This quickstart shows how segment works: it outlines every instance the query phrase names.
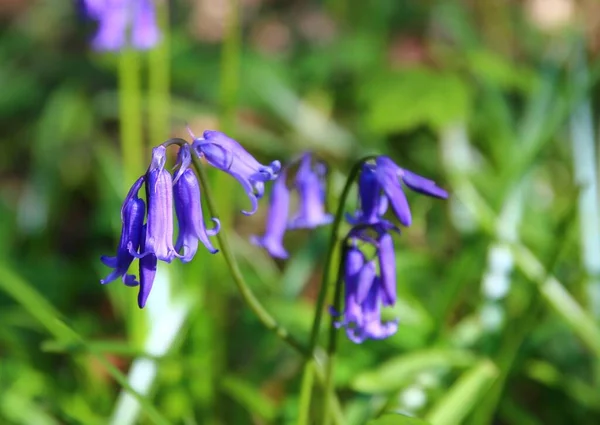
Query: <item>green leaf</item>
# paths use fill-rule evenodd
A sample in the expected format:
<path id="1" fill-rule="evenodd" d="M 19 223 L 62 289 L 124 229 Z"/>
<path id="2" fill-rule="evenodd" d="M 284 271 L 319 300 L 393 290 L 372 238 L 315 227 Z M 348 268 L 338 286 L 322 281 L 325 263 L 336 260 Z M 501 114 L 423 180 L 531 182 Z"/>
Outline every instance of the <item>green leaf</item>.
<path id="1" fill-rule="evenodd" d="M 498 370 L 494 363 L 487 359 L 481 361 L 474 367 L 462 375 L 429 412 L 426 419 L 434 425 L 459 425 L 477 404 L 491 386 L 498 374 Z"/>
<path id="2" fill-rule="evenodd" d="M 368 393 L 378 393 L 391 391 L 399 389 L 407 383 L 417 374 L 423 371 L 438 368 L 446 368 L 457 367 L 462 368 L 471 366 L 477 359 L 471 352 L 463 350 L 441 349 L 430 349 L 426 350 L 416 351 L 393 359 L 385 363 L 376 370 L 362 373 L 357 376 L 352 383 L 352 387 L 358 391 Z"/>
<path id="3" fill-rule="evenodd" d="M 254 413 L 271 423 L 275 419 L 278 412 L 278 408 L 273 401 L 263 394 L 256 388 L 249 383 L 231 375 L 223 377 L 221 384 L 221 389 L 233 399 L 243 406 L 250 412 Z"/>
<path id="4" fill-rule="evenodd" d="M 366 124 L 372 132 L 382 134 L 408 130 L 418 126 L 425 125 L 438 129 L 450 123 L 467 118 L 470 107 L 470 95 L 467 85 L 456 75 L 452 73 L 441 73 L 422 68 L 403 70 L 403 71 L 373 79 L 372 83 L 365 86 L 362 95 L 367 105 Z"/>
<path id="5" fill-rule="evenodd" d="M 386 414 L 381 417 L 368 422 L 367 425 L 428 425 L 428 423 L 420 419 L 406 416 L 398 414 Z"/>
<path id="6" fill-rule="evenodd" d="M 536 75 L 528 67 L 515 63 L 495 52 L 488 50 L 480 49 L 476 49 L 466 53 L 466 64 L 474 75 L 491 83 L 496 86 L 506 89 L 511 89 L 515 88 L 525 92 L 530 91 L 536 82 Z"/>

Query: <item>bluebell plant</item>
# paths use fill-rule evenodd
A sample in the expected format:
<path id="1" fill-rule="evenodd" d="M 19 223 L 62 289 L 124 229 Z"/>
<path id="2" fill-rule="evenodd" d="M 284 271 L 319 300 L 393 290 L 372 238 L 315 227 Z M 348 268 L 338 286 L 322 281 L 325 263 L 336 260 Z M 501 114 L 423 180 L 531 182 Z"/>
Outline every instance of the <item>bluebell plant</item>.
<path id="1" fill-rule="evenodd" d="M 332 307 L 330 311 L 336 317 L 342 317 L 335 322 L 336 327 L 344 327 L 350 340 L 358 344 L 368 339 L 382 339 L 396 333 L 398 320 L 381 322 L 381 308 L 394 305 L 396 301 L 396 272 L 394 246 L 392 233 L 400 234 L 400 229 L 386 215 L 388 208 L 392 210 L 399 224 L 410 227 L 412 216 L 404 188 L 436 198 L 447 198 L 447 192 L 437 186 L 435 182 L 398 166 L 392 159 L 386 156 L 378 156 L 361 164 L 358 179 L 358 209 L 352 214 L 346 214 L 346 220 L 352 227 L 344 241 L 342 262 L 345 308 L 340 313 Z M 283 236 L 287 230 L 299 228 L 313 228 L 331 223 L 334 218 L 325 212 L 325 165 L 313 159 L 313 154 L 305 153 L 301 158 L 296 172 L 293 186 L 299 194 L 299 211 L 292 219 L 288 220 L 290 197 L 286 174 L 293 164 L 284 169 L 275 183 L 271 194 L 265 234 L 260 237 L 255 236 L 251 239 L 253 243 L 264 248 L 275 258 L 288 258 L 288 253 L 283 244 Z M 371 259 L 364 253 L 375 250 L 375 257 Z"/>
<path id="2" fill-rule="evenodd" d="M 153 149 L 151 162 L 145 174 L 136 180 L 126 197 L 121 210 L 122 229 L 116 257 L 101 257 L 102 262 L 114 270 L 101 283 L 109 283 L 120 277 L 127 286 L 139 286 L 138 305 L 143 309 L 152 288 L 158 260 L 169 263 L 176 259 L 185 262 L 191 261 L 196 253 L 200 242 L 212 253 L 218 252 L 209 239 L 220 231 L 220 221 L 212 217 L 215 227 L 207 230 L 203 216 L 199 181 L 191 166 L 193 155 L 205 160 L 212 166 L 234 176 L 242 185 L 253 204 L 252 211 L 245 213 L 250 215 L 256 211 L 258 200 L 264 195 L 264 183 L 277 178 L 280 169 L 279 162 L 275 161 L 268 166 L 262 165 L 234 140 L 217 131 L 205 131 L 202 138 L 194 138 L 192 145 L 180 141 L 175 177 L 166 167 L 168 141 Z M 139 258 L 139 283 L 134 274 L 127 274 L 134 258 Z M 173 208 L 178 222 L 178 237 L 174 244 L 174 223 Z M 138 196 L 143 184 L 145 188 L 146 202 Z"/>
<path id="3" fill-rule="evenodd" d="M 384 216 L 390 205 L 399 223 L 406 227 L 412 224 L 412 216 L 403 185 L 416 192 L 430 196 L 445 199 L 448 195 L 446 191 L 438 187 L 435 182 L 400 167 L 387 156 L 377 156 L 374 161 L 363 162 L 358 180 L 359 208 L 354 214 L 347 214 L 346 219 L 353 226 L 344 240 L 343 254 L 341 260 L 343 265 L 344 299 L 344 311 L 340 313 L 331 308 L 331 313 L 335 316 L 343 315 L 343 319 L 336 322 L 336 327 L 345 327 L 348 338 L 355 343 L 360 343 L 368 339 L 382 339 L 396 333 L 398 321 L 381 322 L 381 307 L 392 306 L 396 303 L 396 275 L 395 256 L 392 233 L 400 233 L 399 228 Z M 361 249 L 365 244 L 375 248 L 375 259 L 368 259 Z M 375 260 L 378 264 L 379 273 L 377 274 Z"/>
<path id="4" fill-rule="evenodd" d="M 298 161 L 293 161 L 285 167 L 277 179 L 270 195 L 270 202 L 264 236 L 251 236 L 252 244 L 265 248 L 272 257 L 284 259 L 289 256 L 283 245 L 283 238 L 287 230 L 298 229 L 310 229 L 329 224 L 333 221 L 333 216 L 325 211 L 325 180 L 327 169 L 324 163 L 315 159 L 314 154 L 306 152 L 302 155 Z M 291 195 L 292 190 L 297 193 L 298 203 L 298 210 L 292 217 L 288 217 L 290 209 Z M 292 183 L 288 184 L 287 180 L 289 171 L 296 166 L 295 176 Z"/>
<path id="5" fill-rule="evenodd" d="M 220 220 L 212 218 L 215 225 L 209 230 L 204 223 L 199 180 L 190 166 L 194 156 L 229 174 L 240 183 L 251 203 L 251 209 L 242 213 L 249 215 L 257 211 L 259 199 L 265 195 L 265 183 L 273 181 L 264 235 L 250 238 L 255 245 L 265 248 L 273 257 L 287 258 L 289 254 L 283 245 L 284 234 L 290 229 L 311 229 L 332 223 L 334 217 L 325 210 L 326 166 L 311 153 L 305 153 L 297 160 L 282 168 L 279 160 L 266 165 L 261 164 L 235 140 L 220 132 L 208 130 L 200 138 L 192 135 L 193 143 L 176 142 L 179 146 L 174 176 L 166 167 L 168 141 L 154 148 L 150 164 L 145 174 L 135 181 L 128 193 L 121 209 L 122 231 L 115 257 L 102 257 L 102 262 L 114 270 L 100 282 L 104 284 L 120 278 L 126 286 L 139 286 L 138 305 L 143 309 L 151 290 L 159 260 L 168 263 L 178 259 L 184 263 L 193 260 L 200 242 L 213 254 L 219 252 L 209 239 L 220 231 Z M 433 181 L 401 168 L 387 156 L 378 156 L 361 163 L 357 176 L 358 190 L 358 208 L 351 214 L 346 214 L 346 220 L 352 227 L 343 241 L 339 282 L 344 284 L 344 307 L 330 308 L 337 328 L 345 328 L 348 338 L 357 344 L 369 339 L 384 339 L 395 333 L 398 327 L 398 320 L 382 321 L 381 308 L 392 306 L 396 303 L 396 270 L 393 234 L 401 234 L 398 225 L 411 226 L 412 216 L 404 188 L 436 198 L 445 198 L 449 195 Z M 139 281 L 128 271 L 135 257 L 139 259 Z M 290 216 L 291 196 L 294 192 L 298 197 L 298 211 Z M 178 235 L 174 244 L 174 211 L 178 226 Z M 145 201 L 139 197 L 141 186 L 145 186 Z M 393 216 L 387 217 L 388 208 L 392 210 Z"/>
<path id="6" fill-rule="evenodd" d="M 93 49 L 103 51 L 118 51 L 126 47 L 131 47 L 137 50 L 147 50 L 155 46 L 160 41 L 160 32 L 157 25 L 153 0 L 82 0 L 85 13 L 89 18 L 98 22 L 98 28 L 91 42 Z"/>

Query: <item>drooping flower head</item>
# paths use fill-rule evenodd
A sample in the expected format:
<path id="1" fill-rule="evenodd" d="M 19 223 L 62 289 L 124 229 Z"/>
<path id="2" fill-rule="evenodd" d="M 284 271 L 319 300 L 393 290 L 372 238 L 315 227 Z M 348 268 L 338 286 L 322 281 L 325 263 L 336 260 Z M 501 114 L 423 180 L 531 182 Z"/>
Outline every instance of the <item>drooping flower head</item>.
<path id="1" fill-rule="evenodd" d="M 258 209 L 258 200 L 264 196 L 264 183 L 276 179 L 282 164 L 276 160 L 268 165 L 261 164 L 235 140 L 218 131 L 208 130 L 203 133 L 203 138 L 197 138 L 190 132 L 194 140 L 192 147 L 199 156 L 205 158 L 208 163 L 214 167 L 226 172 L 238 180 L 244 189 L 253 207 L 250 211 L 241 211 L 247 215 L 253 215 Z"/>
<path id="2" fill-rule="evenodd" d="M 185 145 L 180 148 L 179 155 L 179 161 L 180 168 L 175 178 L 174 189 L 175 210 L 179 224 L 179 232 L 175 247 L 175 251 L 180 252 L 183 250 L 181 261 L 185 263 L 192 260 L 197 251 L 199 240 L 213 254 L 219 251 L 212 244 L 209 237 L 217 234 L 220 228 L 220 221 L 215 218 L 211 219 L 215 222 L 215 228 L 208 230 L 204 224 L 199 183 L 194 171 L 188 168 L 191 161 L 189 145 Z"/>
<path id="3" fill-rule="evenodd" d="M 158 43 L 160 36 L 156 21 L 154 4 L 152 0 L 84 0 L 85 11 L 90 18 L 98 21 L 98 29 L 92 40 L 93 49 L 105 51 L 118 51 L 129 45 L 135 49 L 144 50 L 152 48 Z"/>
<path id="4" fill-rule="evenodd" d="M 412 222 L 412 217 L 409 205 L 401 183 L 410 189 L 419 193 L 439 198 L 447 198 L 447 192 L 436 185 L 433 181 L 420 176 L 396 165 L 389 157 L 380 156 L 375 159 L 375 164 L 365 162 L 362 167 L 358 183 L 359 195 L 359 209 L 355 214 L 346 216 L 348 220 L 352 225 L 363 224 L 374 224 L 379 223 L 390 224 L 387 220 L 382 218 L 390 205 L 401 225 L 410 226 Z"/>
<path id="5" fill-rule="evenodd" d="M 314 166 L 311 153 L 306 153 L 301 157 L 300 164 L 295 179 L 295 187 L 299 195 L 299 212 L 293 217 L 288 226 L 289 229 L 312 229 L 320 226 L 330 224 L 333 220 L 333 216 L 325 212 L 325 180 L 326 168 L 324 164 L 318 161 Z"/>
<path id="6" fill-rule="evenodd" d="M 283 169 L 274 183 L 270 197 L 270 203 L 267 215 L 265 234 L 262 236 L 251 236 L 251 242 L 256 245 L 265 248 L 272 257 L 284 259 L 288 257 L 288 253 L 283 245 L 283 238 L 286 231 L 290 197 L 290 193 L 286 182 L 287 174 L 287 170 Z"/>
<path id="7" fill-rule="evenodd" d="M 335 326 L 345 328 L 348 338 L 355 343 L 361 343 L 367 339 L 384 339 L 394 334 L 397 330 L 397 320 L 384 322 L 381 319 L 381 306 L 393 306 L 396 301 L 396 283 L 394 249 L 391 236 L 385 227 L 379 226 L 368 227 L 363 226 L 353 228 L 350 232 L 347 239 L 349 246 L 345 248 L 343 259 L 344 265 L 344 309 L 341 314 L 332 309 L 332 314 L 343 317 Z M 359 247 L 359 243 L 371 245 L 376 248 L 376 256 L 369 261 Z M 377 274 L 377 262 L 379 266 L 379 274 Z M 370 236 L 375 231 L 376 237 Z"/>
<path id="8" fill-rule="evenodd" d="M 207 230 L 203 220 L 199 180 L 190 166 L 193 154 L 206 158 L 210 163 L 242 180 L 245 187 L 249 187 L 254 200 L 264 194 L 264 181 L 275 179 L 280 167 L 277 160 L 269 166 L 262 166 L 236 142 L 221 133 L 205 132 L 205 139 L 196 139 L 192 147 L 180 139 L 172 139 L 153 149 L 151 162 L 146 173 L 135 182 L 125 199 L 121 211 L 122 229 L 116 257 L 101 256 L 102 263 L 114 269 L 101 283 L 108 283 L 120 277 L 127 286 L 139 286 L 138 305 L 143 309 L 151 290 L 159 261 L 170 263 L 176 258 L 188 263 L 195 256 L 200 242 L 212 253 L 218 252 L 209 239 L 220 231 L 220 221 L 214 217 L 215 227 Z M 180 145 L 176 167 L 180 167 L 173 178 L 166 168 L 166 147 L 173 144 Z M 127 273 L 134 258 L 139 258 L 139 283 L 134 275 Z M 179 224 L 178 237 L 174 247 L 173 242 L 174 229 L 173 207 Z M 146 202 L 138 197 L 141 186 L 145 184 Z"/>
<path id="9" fill-rule="evenodd" d="M 410 226 L 412 222 L 412 217 L 410 209 L 400 181 L 410 189 L 416 192 L 430 196 L 444 199 L 448 197 L 448 193 L 444 190 L 438 187 L 434 181 L 425 178 L 400 167 L 396 164 L 387 156 L 378 156 L 374 167 L 376 179 L 388 200 L 391 207 L 401 224 L 405 226 Z"/>

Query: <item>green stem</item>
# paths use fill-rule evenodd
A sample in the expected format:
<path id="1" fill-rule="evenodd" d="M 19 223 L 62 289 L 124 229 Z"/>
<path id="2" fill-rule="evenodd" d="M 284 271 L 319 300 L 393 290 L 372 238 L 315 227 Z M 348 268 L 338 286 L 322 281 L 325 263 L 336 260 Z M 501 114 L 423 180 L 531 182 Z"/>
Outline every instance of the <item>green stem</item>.
<path id="1" fill-rule="evenodd" d="M 221 83 L 220 86 L 220 109 L 221 129 L 225 132 L 230 132 L 235 126 L 235 115 L 239 82 L 239 77 L 241 50 L 239 19 L 239 0 L 228 0 L 229 11 L 226 22 L 226 30 L 221 59 L 220 68 Z"/>
<path id="2" fill-rule="evenodd" d="M 314 361 L 311 359 L 307 359 L 304 367 L 300 390 L 299 403 L 299 408 L 297 422 L 298 425 L 308 424 L 309 419 L 310 407 L 313 383 L 314 381 Z"/>
<path id="3" fill-rule="evenodd" d="M 324 306 L 327 296 L 329 277 L 329 273 L 336 245 L 339 238 L 339 231 L 343 220 L 346 202 L 353 184 L 364 162 L 374 157 L 372 156 L 367 156 L 355 163 L 349 174 L 341 194 L 336 213 L 335 218 L 332 225 L 329 243 L 325 258 L 320 288 L 318 293 L 312 325 L 308 349 L 311 356 L 307 360 L 304 368 L 300 394 L 301 394 L 300 405 L 301 412 L 298 417 L 297 425 L 304 425 L 308 423 L 313 379 L 309 375 L 313 374 L 315 368 L 313 354 L 318 339 Z"/>
<path id="4" fill-rule="evenodd" d="M 161 29 L 162 39 L 160 43 L 148 52 L 148 75 L 149 93 L 148 102 L 149 106 L 148 113 L 148 122 L 150 147 L 157 146 L 169 137 L 170 129 L 170 52 L 169 19 L 168 2 L 156 2 L 157 16 L 158 23 Z"/>
<path id="5" fill-rule="evenodd" d="M 336 318 L 331 315 L 330 322 L 329 341 L 328 341 L 326 370 L 325 372 L 324 395 L 324 406 L 322 424 L 324 425 L 328 425 L 331 417 L 330 410 L 330 405 L 329 401 L 335 390 L 334 385 L 333 378 L 336 350 L 337 352 L 337 338 L 338 334 L 336 326 Z M 344 254 L 342 252 L 342 259 L 339 264 L 337 280 L 336 281 L 333 305 L 334 310 L 338 312 L 341 311 L 342 287 L 344 260 L 343 262 Z M 344 245 L 342 249 L 345 249 L 345 242 L 342 242 Z"/>
<path id="6" fill-rule="evenodd" d="M 237 287 L 240 291 L 244 300 L 250 308 L 258 317 L 265 327 L 273 332 L 294 349 L 313 365 L 313 373 L 316 373 L 317 378 L 321 383 L 325 383 L 325 375 L 321 367 L 317 362 L 314 353 L 314 349 L 309 351 L 307 347 L 291 336 L 285 328 L 279 325 L 276 321 L 259 302 L 245 282 L 230 248 L 222 226 L 221 230 L 217 236 L 221 250 L 225 258 Z M 193 164 L 200 178 L 201 187 L 211 216 L 217 217 L 216 208 L 214 202 L 201 161 L 197 156 L 192 155 Z M 339 425 L 345 424 L 339 400 L 334 395 L 329 402 L 335 423 Z M 163 143 L 164 147 L 174 145 L 182 146 L 188 143 L 184 140 L 179 138 L 172 138 Z M 312 375 L 305 378 L 311 380 L 310 385 L 307 384 L 303 386 L 309 389 L 308 400 L 310 400 L 310 392 L 312 389 Z M 308 412 L 310 406 L 305 410 Z"/>
<path id="7" fill-rule="evenodd" d="M 123 170 L 124 190 L 125 194 L 134 180 L 143 173 L 144 152 L 141 129 L 142 125 L 141 102 L 141 95 L 140 66 L 138 53 L 131 49 L 125 49 L 120 53 L 119 60 L 118 76 L 119 88 L 119 116 L 121 139 L 121 147 Z"/>
<path id="8" fill-rule="evenodd" d="M 270 315 L 253 293 L 246 283 L 242 275 L 236 260 L 229 245 L 224 226 L 222 226 L 217 238 L 223 255 L 230 271 L 233 279 L 244 300 L 251 310 L 254 312 L 265 327 L 273 332 L 292 347 L 306 357 L 311 354 L 304 345 L 296 339 Z M 197 156 L 192 155 L 194 165 L 199 176 L 201 186 L 208 209 L 212 217 L 218 217 L 209 185 L 207 183 L 207 178 L 200 160 Z"/>
<path id="9" fill-rule="evenodd" d="M 372 156 L 367 156 L 355 163 L 349 174 L 339 200 L 338 206 L 332 226 L 329 244 L 325 259 L 320 289 L 317 298 L 315 314 L 312 326 L 309 344 L 309 348 L 312 353 L 316 345 L 321 324 L 323 309 L 325 303 L 328 287 L 329 275 L 329 271 L 337 242 L 339 238 L 339 231 L 343 220 L 346 202 L 352 186 L 357 177 L 364 162 L 374 157 Z"/>

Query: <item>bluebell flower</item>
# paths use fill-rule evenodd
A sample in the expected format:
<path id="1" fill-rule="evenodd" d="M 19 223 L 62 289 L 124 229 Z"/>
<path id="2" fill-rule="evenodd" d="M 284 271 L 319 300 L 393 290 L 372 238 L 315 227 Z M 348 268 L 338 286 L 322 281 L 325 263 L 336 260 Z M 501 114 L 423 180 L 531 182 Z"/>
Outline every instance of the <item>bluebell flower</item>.
<path id="1" fill-rule="evenodd" d="M 236 141 L 218 131 L 208 130 L 203 133 L 203 138 L 197 138 L 190 132 L 194 140 L 192 146 L 196 153 L 214 167 L 226 172 L 238 180 L 247 194 L 252 206 L 251 211 L 241 211 L 247 215 L 252 215 L 257 211 L 258 201 L 264 194 L 264 182 L 275 180 L 281 168 L 281 163 L 277 160 L 268 165 L 261 164 Z"/>
<path id="2" fill-rule="evenodd" d="M 128 247 L 130 246 L 138 250 L 143 233 L 142 229 L 145 215 L 145 202 L 137 196 L 140 188 L 143 183 L 143 177 L 140 177 L 134 184 L 130 190 L 123 204 L 121 212 L 122 229 L 116 257 L 101 256 L 101 260 L 103 264 L 114 269 L 108 276 L 100 281 L 103 285 L 109 283 L 121 277 L 125 285 L 132 286 L 139 285 L 134 275 L 126 274 L 134 258 L 130 253 Z"/>
<path id="3" fill-rule="evenodd" d="M 293 217 L 288 225 L 288 229 L 313 229 L 319 226 L 330 224 L 333 220 L 333 216 L 325 212 L 325 179 L 326 169 L 323 163 L 316 163 L 313 167 L 312 162 L 312 154 L 306 153 L 301 157 L 300 164 L 295 179 L 295 187 L 299 195 L 299 212 Z"/>
<path id="4" fill-rule="evenodd" d="M 396 299 L 396 283 L 394 249 L 392 239 L 386 228 L 379 226 L 370 228 L 358 227 L 351 230 L 347 239 L 351 246 L 345 247 L 343 259 L 344 265 L 344 310 L 341 314 L 332 309 L 332 314 L 344 317 L 336 323 L 336 327 L 345 327 L 348 338 L 355 343 L 361 343 L 367 339 L 384 339 L 394 334 L 397 330 L 398 320 L 382 322 L 381 317 L 381 306 L 394 306 Z M 376 259 L 379 264 L 380 275 L 377 274 L 377 267 L 375 259 L 367 260 L 364 254 L 358 247 L 359 242 L 373 245 L 377 250 Z M 378 238 L 375 239 L 368 235 L 370 230 L 375 230 Z"/>
<path id="5" fill-rule="evenodd" d="M 84 0 L 85 11 L 90 18 L 98 21 L 98 29 L 92 40 L 92 47 L 97 50 L 110 51 L 118 51 L 129 45 L 134 48 L 140 50 L 150 49 L 158 43 L 160 36 L 156 21 L 154 4 L 152 0 Z"/>
<path id="6" fill-rule="evenodd" d="M 376 275 L 365 299 L 361 305 L 361 321 L 353 327 L 346 327 L 346 332 L 349 339 L 356 343 L 361 343 L 368 339 L 384 339 L 389 337 L 396 333 L 398 328 L 398 319 L 382 322 L 381 317 L 382 293 L 381 286 L 379 282 L 380 278 Z"/>
<path id="7" fill-rule="evenodd" d="M 179 225 L 179 232 L 177 240 L 175 244 L 175 250 L 180 253 L 183 249 L 183 254 L 180 258 L 182 262 L 188 262 L 192 260 L 198 248 L 198 241 L 202 242 L 209 251 L 214 254 L 219 251 L 212 244 L 208 237 L 217 234 L 220 228 L 220 223 L 218 219 L 212 218 L 216 225 L 214 229 L 207 229 L 204 223 L 201 202 L 201 197 L 199 183 L 194 171 L 188 168 L 191 161 L 189 145 L 185 145 L 180 148 L 179 155 L 179 160 L 180 168 L 175 178 L 174 189 L 175 210 Z"/>
<path id="8" fill-rule="evenodd" d="M 254 244 L 263 247 L 275 258 L 287 258 L 288 254 L 283 245 L 283 238 L 286 231 L 296 229 L 310 229 L 329 224 L 333 221 L 333 216 L 325 211 L 325 183 L 326 167 L 322 162 L 314 161 L 312 153 L 305 153 L 297 160 L 284 167 L 274 185 L 272 190 L 269 209 L 266 222 L 266 231 L 263 237 L 252 236 L 251 240 Z M 287 176 L 290 170 L 294 170 L 295 166 L 299 162 L 298 166 L 295 172 L 292 189 L 298 196 L 298 211 L 288 222 L 288 215 L 290 207 L 292 190 L 288 188 Z"/>
<path id="9" fill-rule="evenodd" d="M 146 183 L 147 217 L 145 240 L 145 249 L 138 254 L 131 245 L 130 251 L 136 258 L 141 258 L 151 254 L 156 256 L 158 260 L 169 263 L 176 257 L 180 257 L 173 245 L 173 181 L 170 172 L 165 169 L 166 157 L 166 147 L 161 145 L 153 149 L 151 164 L 145 176 Z"/>
<path id="10" fill-rule="evenodd" d="M 254 236 L 251 237 L 251 242 L 256 245 L 265 248 L 272 257 L 284 259 L 288 257 L 288 253 L 283 245 L 283 238 L 286 231 L 290 197 L 290 193 L 286 183 L 287 171 L 284 169 L 274 183 L 270 197 L 270 203 L 267 217 L 265 233 L 262 237 Z"/>
<path id="11" fill-rule="evenodd" d="M 397 165 L 388 156 L 380 156 L 376 158 L 375 171 L 377 182 L 385 194 L 392 208 L 400 223 L 405 226 L 410 226 L 412 222 L 412 217 L 410 209 L 400 181 L 410 189 L 419 193 L 443 199 L 447 198 L 448 194 L 446 191 L 438 187 L 434 181 L 425 178 L 402 168 Z"/>

